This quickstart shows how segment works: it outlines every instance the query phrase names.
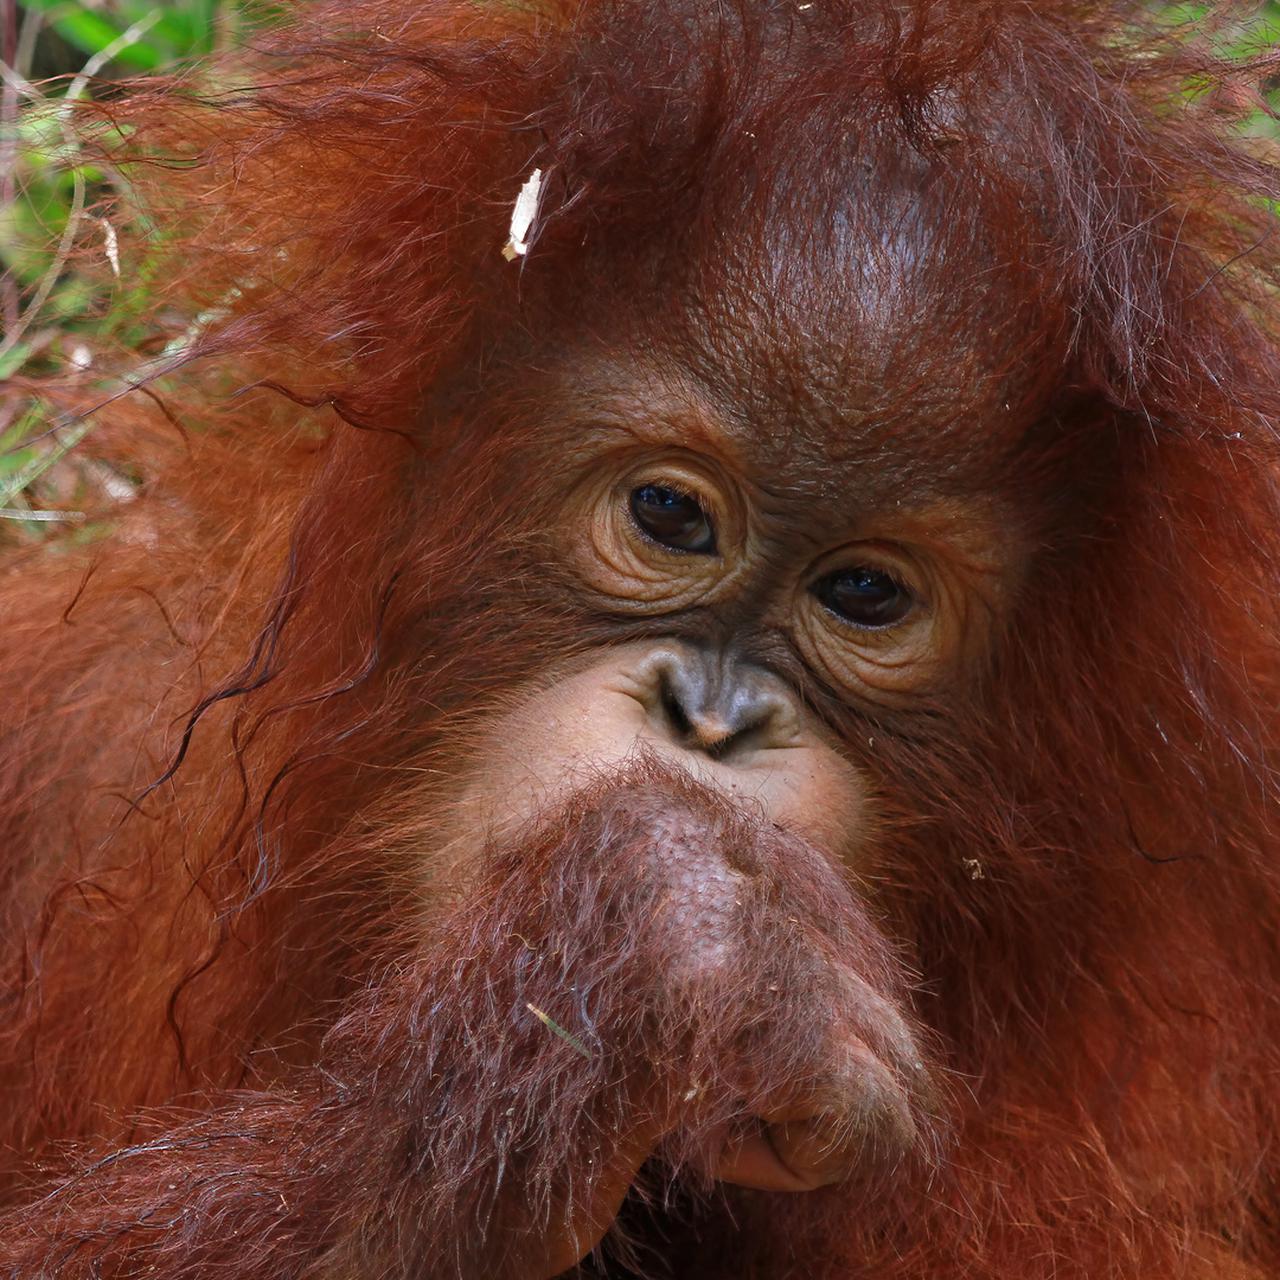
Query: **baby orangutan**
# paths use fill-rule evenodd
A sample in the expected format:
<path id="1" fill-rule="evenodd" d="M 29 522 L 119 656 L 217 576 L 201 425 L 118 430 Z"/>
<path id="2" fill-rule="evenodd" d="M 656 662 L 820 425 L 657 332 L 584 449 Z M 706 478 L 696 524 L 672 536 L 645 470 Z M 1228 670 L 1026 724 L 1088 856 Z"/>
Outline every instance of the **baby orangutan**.
<path id="1" fill-rule="evenodd" d="M 950 0 L 557 0 L 517 6 L 447 0 L 302 2 L 235 63 L 110 100 L 111 130 L 83 135 L 127 170 L 158 241 L 157 363 L 131 373 L 131 395 L 76 390 L 97 426 L 81 448 L 140 479 L 139 500 L 104 513 L 96 537 L 8 553 L 0 588 L 0 1277 L 57 1280 L 1252 1280 L 1280 1273 L 1280 814 L 1276 813 L 1280 364 L 1274 300 L 1276 172 L 1265 152 L 1232 134 L 1228 110 L 1267 65 L 1227 64 L 1127 2 Z"/>

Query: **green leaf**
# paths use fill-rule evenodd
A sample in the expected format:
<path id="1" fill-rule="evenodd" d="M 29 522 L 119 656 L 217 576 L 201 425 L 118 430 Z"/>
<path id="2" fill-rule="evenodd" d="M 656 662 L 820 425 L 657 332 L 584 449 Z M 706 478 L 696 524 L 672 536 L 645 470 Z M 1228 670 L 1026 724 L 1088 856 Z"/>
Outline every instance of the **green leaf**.
<path id="1" fill-rule="evenodd" d="M 197 36 L 193 44 L 193 52 L 206 53 L 212 51 L 217 17 L 217 0 L 190 0 L 190 13 L 192 25 Z"/>
<path id="2" fill-rule="evenodd" d="M 163 44 L 174 57 L 188 56 L 198 42 L 199 34 L 189 15 L 181 10 L 164 9 L 149 29 L 147 35 L 148 41 Z M 156 0 L 118 0 L 116 8 L 129 26 L 140 21 L 162 9 Z"/>
<path id="3" fill-rule="evenodd" d="M 76 48 L 89 55 L 96 55 L 121 36 L 123 30 L 99 14 L 84 9 L 50 20 L 54 30 Z M 159 51 L 147 41 L 138 41 L 119 50 L 113 59 L 121 64 L 140 70 L 155 70 L 163 60 Z"/>
<path id="4" fill-rule="evenodd" d="M 1159 11 L 1161 20 L 1177 26 L 1189 23 L 1197 23 L 1203 20 L 1209 10 L 1210 6 L 1203 3 L 1179 3 L 1160 6 Z"/>
<path id="5" fill-rule="evenodd" d="M 9 378 L 21 368 L 30 353 L 31 348 L 29 344 L 20 342 L 0 357 L 0 380 Z"/>
<path id="6" fill-rule="evenodd" d="M 47 304 L 51 317 L 61 322 L 77 318 L 88 311 L 94 300 L 95 290 L 90 283 L 72 277 L 55 288 L 50 295 Z"/>

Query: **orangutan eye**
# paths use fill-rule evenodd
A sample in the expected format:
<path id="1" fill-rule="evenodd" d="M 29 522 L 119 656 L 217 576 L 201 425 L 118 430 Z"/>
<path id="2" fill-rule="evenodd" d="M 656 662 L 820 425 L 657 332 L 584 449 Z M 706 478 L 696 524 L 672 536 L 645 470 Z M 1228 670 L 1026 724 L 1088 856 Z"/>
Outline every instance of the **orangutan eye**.
<path id="1" fill-rule="evenodd" d="M 911 611 L 915 602 L 911 593 L 888 572 L 865 564 L 831 573 L 817 582 L 811 590 L 821 604 L 843 621 L 860 628 L 875 629 L 888 627 L 902 621 Z"/>
<path id="2" fill-rule="evenodd" d="M 697 500 L 688 494 L 662 484 L 645 484 L 633 490 L 630 496 L 630 511 L 637 526 L 650 539 L 669 549 L 701 555 L 710 555 L 716 552 L 715 533 L 709 518 Z"/>

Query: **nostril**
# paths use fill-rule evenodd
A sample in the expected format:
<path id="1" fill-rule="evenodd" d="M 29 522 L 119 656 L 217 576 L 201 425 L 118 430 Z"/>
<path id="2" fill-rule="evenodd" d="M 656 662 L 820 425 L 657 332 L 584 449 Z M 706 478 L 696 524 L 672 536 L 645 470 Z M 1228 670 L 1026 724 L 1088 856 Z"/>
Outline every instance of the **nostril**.
<path id="1" fill-rule="evenodd" d="M 675 735 L 682 740 L 694 737 L 694 728 L 668 675 L 664 672 L 661 678 L 661 688 L 660 699 L 662 710 Z"/>
<path id="2" fill-rule="evenodd" d="M 652 668 L 650 713 L 669 737 L 688 750 L 699 751 L 719 761 L 753 747 L 771 745 L 785 719 L 779 694 L 762 670 L 692 648 L 663 652 Z"/>
<path id="3" fill-rule="evenodd" d="M 668 728 L 674 738 L 689 749 L 699 750 L 716 759 L 724 757 L 756 727 L 754 717 L 738 715 L 729 723 L 718 707 L 704 705 L 706 690 L 699 684 L 691 688 L 677 676 L 663 672 L 660 683 L 660 706 Z"/>

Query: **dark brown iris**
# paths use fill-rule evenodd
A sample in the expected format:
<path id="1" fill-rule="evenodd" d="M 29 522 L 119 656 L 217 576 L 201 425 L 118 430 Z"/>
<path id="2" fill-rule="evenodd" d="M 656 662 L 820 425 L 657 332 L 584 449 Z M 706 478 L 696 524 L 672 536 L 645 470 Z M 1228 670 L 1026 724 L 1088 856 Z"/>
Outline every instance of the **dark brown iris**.
<path id="1" fill-rule="evenodd" d="M 644 534 L 666 548 L 695 554 L 713 554 L 716 549 L 714 530 L 706 513 L 694 497 L 668 486 L 657 484 L 647 484 L 634 489 L 630 496 L 630 508 L 633 519 Z"/>
<path id="2" fill-rule="evenodd" d="M 890 626 L 903 620 L 911 610 L 913 603 L 912 595 L 888 572 L 870 566 L 860 565 L 827 575 L 814 585 L 813 591 L 820 603 L 843 621 L 862 628 L 880 628 Z"/>

